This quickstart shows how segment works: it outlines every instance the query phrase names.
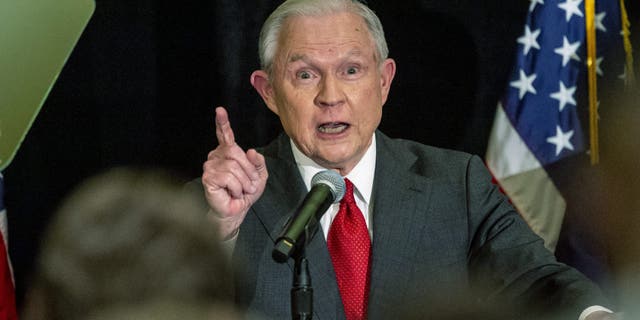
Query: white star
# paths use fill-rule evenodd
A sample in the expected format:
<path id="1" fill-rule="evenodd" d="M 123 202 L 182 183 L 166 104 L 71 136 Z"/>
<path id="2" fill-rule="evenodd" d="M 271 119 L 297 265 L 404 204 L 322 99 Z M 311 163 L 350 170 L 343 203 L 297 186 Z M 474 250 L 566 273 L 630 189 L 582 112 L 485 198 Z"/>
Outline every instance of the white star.
<path id="1" fill-rule="evenodd" d="M 582 0 L 565 0 L 567 1 L 558 5 L 558 7 L 566 11 L 565 12 L 566 20 L 568 23 L 573 14 L 575 14 L 581 17 L 583 17 L 583 15 L 579 8 L 579 6 L 582 2 Z"/>
<path id="2" fill-rule="evenodd" d="M 596 59 L 596 74 L 600 76 L 603 76 L 603 70 L 601 69 L 601 65 L 603 61 L 604 58 L 603 57 L 599 57 L 597 58 Z"/>
<path id="3" fill-rule="evenodd" d="M 618 75 L 618 79 L 620 79 L 626 82 L 627 76 L 627 70 L 625 67 L 623 70 L 623 73 Z"/>
<path id="4" fill-rule="evenodd" d="M 561 80 L 559 83 L 559 91 L 551 94 L 550 97 L 559 101 L 559 111 L 562 112 L 567 103 L 575 106 L 576 102 L 573 96 L 576 90 L 576 86 L 568 88 L 565 87 Z"/>
<path id="5" fill-rule="evenodd" d="M 577 56 L 576 52 L 582 43 L 579 41 L 573 43 L 569 43 L 568 39 L 563 35 L 563 46 L 555 49 L 554 52 L 562 56 L 563 60 L 562 66 L 566 66 L 570 59 L 573 59 L 580 62 L 580 58 Z"/>
<path id="6" fill-rule="evenodd" d="M 536 4 L 539 4 L 544 5 L 544 1 L 542 0 L 529 0 L 531 1 L 529 9 L 529 12 L 532 12 L 535 8 Z"/>
<path id="7" fill-rule="evenodd" d="M 533 86 L 533 82 L 537 76 L 536 74 L 532 74 L 531 76 L 527 76 L 524 71 L 520 68 L 519 75 L 519 80 L 510 82 L 510 86 L 520 89 L 519 90 L 519 99 L 522 99 L 527 92 L 535 94 L 537 93 Z"/>
<path id="8" fill-rule="evenodd" d="M 537 41 L 537 38 L 542 30 L 538 29 L 532 32 L 528 25 L 525 25 L 525 34 L 517 39 L 517 42 L 523 44 L 524 46 L 523 50 L 525 55 L 528 54 L 529 51 L 532 47 L 536 49 L 540 49 L 540 45 Z"/>
<path id="9" fill-rule="evenodd" d="M 620 31 L 620 35 L 624 37 L 626 37 L 630 35 L 630 31 L 626 30 L 627 29 L 623 29 Z"/>
<path id="10" fill-rule="evenodd" d="M 606 27 L 604 25 L 603 21 L 606 15 L 606 12 L 603 12 L 596 14 L 595 19 L 596 17 L 596 29 L 605 32 L 607 31 Z"/>
<path id="11" fill-rule="evenodd" d="M 556 155 L 557 157 L 564 148 L 568 149 L 572 151 L 575 149 L 569 139 L 573 136 L 574 132 L 573 130 L 567 131 L 569 132 L 564 133 L 559 126 L 556 126 L 556 136 L 552 136 L 546 139 L 547 142 L 556 145 Z"/>

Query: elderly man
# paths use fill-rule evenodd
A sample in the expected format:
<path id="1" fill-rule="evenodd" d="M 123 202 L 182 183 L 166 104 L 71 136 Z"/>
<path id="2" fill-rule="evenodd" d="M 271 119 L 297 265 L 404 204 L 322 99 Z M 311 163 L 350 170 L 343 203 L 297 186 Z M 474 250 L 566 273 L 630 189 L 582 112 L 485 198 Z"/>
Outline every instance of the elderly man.
<path id="1" fill-rule="evenodd" d="M 597 288 L 575 270 L 559 263 L 500 193 L 479 158 L 459 152 L 439 149 L 404 140 L 392 140 L 377 130 L 396 69 L 395 61 L 387 57 L 388 51 L 380 20 L 367 6 L 352 0 L 289 0 L 278 7 L 265 22 L 260 37 L 261 69 L 252 73 L 251 82 L 269 109 L 279 116 L 285 132 L 264 149 L 244 151 L 234 142 L 234 134 L 225 108 L 216 108 L 216 132 L 219 144 L 204 163 L 202 181 L 211 216 L 219 225 L 223 240 L 234 247 L 234 262 L 244 270 L 236 280 L 236 298 L 239 303 L 266 316 L 281 319 L 290 317 L 289 292 L 292 280 L 292 267 L 272 260 L 271 251 L 284 222 L 290 217 L 309 189 L 311 178 L 319 171 L 332 169 L 345 178 L 347 191 L 341 203 L 331 206 L 320 220 L 322 232 L 310 239 L 306 252 L 314 287 L 314 317 L 318 319 L 377 319 L 396 318 L 403 314 L 425 317 L 461 304 L 508 307 L 521 316 L 530 311 L 572 313 L 571 318 L 592 319 L 606 315 L 598 305 L 604 303 Z"/>

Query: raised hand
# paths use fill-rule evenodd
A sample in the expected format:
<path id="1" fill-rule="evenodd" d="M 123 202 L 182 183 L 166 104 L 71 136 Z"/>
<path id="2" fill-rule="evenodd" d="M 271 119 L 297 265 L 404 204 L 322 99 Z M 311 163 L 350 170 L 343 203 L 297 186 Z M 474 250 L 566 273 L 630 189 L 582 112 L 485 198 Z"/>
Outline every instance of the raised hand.
<path id="1" fill-rule="evenodd" d="M 216 112 L 216 134 L 218 142 L 218 146 L 208 154 L 207 160 L 203 165 L 202 181 L 206 198 L 211 210 L 213 218 L 218 223 L 220 234 L 224 240 L 234 236 L 245 217 L 249 209 L 262 194 L 264 190 L 268 176 L 265 160 L 263 156 L 253 149 L 244 152 L 235 142 L 234 134 L 230 124 L 227 112 L 223 107 L 217 107 Z"/>

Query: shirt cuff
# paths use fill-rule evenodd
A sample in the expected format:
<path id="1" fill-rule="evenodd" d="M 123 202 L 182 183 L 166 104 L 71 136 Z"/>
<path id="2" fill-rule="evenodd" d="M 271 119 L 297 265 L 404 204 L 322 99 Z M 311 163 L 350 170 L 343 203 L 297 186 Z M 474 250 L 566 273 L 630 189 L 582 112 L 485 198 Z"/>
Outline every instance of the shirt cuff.
<path id="1" fill-rule="evenodd" d="M 234 250 L 235 249 L 235 245 L 237 241 L 238 233 L 240 232 L 236 232 L 231 238 L 224 240 L 220 242 L 222 248 L 228 260 L 229 261 L 230 261 Z"/>
<path id="2" fill-rule="evenodd" d="M 585 320 L 587 316 L 588 316 L 593 313 L 598 311 L 602 311 L 606 312 L 613 313 L 611 310 L 601 306 L 597 305 L 593 306 L 591 306 L 585 309 L 580 315 L 578 319 L 579 320 Z"/>
<path id="3" fill-rule="evenodd" d="M 220 244 L 226 256 L 230 261 L 232 255 L 235 248 L 235 244 L 236 244 L 239 232 L 239 227 L 233 233 L 225 238 L 220 240 Z M 220 227 L 220 220 L 210 209 L 207 214 L 210 220 L 218 227 Z"/>

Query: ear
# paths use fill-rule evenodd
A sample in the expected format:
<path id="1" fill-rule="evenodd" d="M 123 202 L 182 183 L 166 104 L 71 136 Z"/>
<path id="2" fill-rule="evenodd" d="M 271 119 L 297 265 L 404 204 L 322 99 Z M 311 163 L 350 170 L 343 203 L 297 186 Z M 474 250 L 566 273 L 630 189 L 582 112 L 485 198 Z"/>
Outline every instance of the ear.
<path id="1" fill-rule="evenodd" d="M 381 91 L 382 103 L 383 105 L 386 101 L 390 90 L 391 84 L 395 75 L 396 69 L 396 65 L 393 59 L 387 58 L 389 59 L 385 59 L 380 67 L 381 79 L 380 78 L 381 84 Z"/>
<path id="2" fill-rule="evenodd" d="M 274 93 L 273 88 L 269 80 L 269 75 L 263 70 L 255 70 L 251 75 L 250 81 L 252 85 L 260 95 L 267 106 L 270 110 L 276 114 L 278 114 L 277 104 L 275 102 L 275 97 Z"/>

